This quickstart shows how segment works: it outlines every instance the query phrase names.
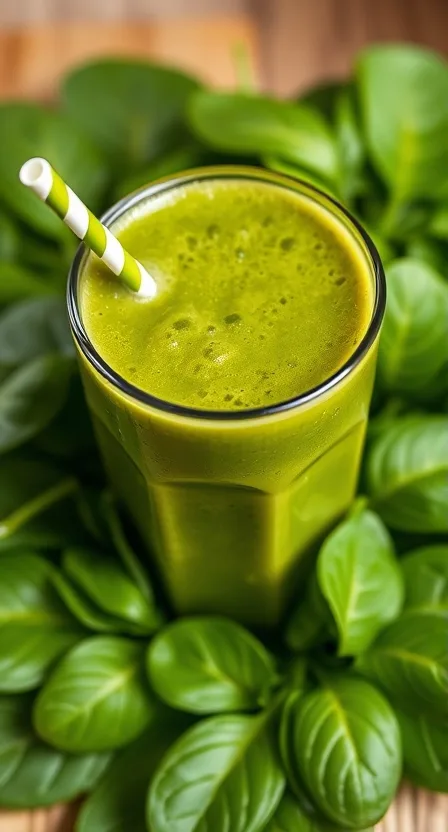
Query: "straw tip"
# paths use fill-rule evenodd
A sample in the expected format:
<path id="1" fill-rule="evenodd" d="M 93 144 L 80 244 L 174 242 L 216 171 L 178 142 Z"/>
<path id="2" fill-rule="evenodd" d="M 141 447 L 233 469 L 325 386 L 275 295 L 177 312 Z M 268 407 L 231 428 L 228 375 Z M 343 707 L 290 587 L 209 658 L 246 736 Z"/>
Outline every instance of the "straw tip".
<path id="1" fill-rule="evenodd" d="M 50 167 L 49 163 L 44 158 L 38 157 L 33 157 L 25 162 L 20 169 L 19 176 L 21 182 L 26 186 L 31 187 L 41 180 Z"/>
<path id="2" fill-rule="evenodd" d="M 146 270 L 142 265 L 142 264 L 137 261 L 139 268 L 141 277 L 141 281 L 140 286 L 137 293 L 139 297 L 149 299 L 155 297 L 157 291 L 157 287 L 156 283 L 154 279 Z"/>

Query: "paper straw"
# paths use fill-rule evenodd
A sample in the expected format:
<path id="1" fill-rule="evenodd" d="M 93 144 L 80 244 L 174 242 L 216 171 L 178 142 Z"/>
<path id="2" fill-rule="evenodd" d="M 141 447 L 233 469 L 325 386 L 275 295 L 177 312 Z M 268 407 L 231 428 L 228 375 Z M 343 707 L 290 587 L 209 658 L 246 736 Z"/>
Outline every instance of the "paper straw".
<path id="1" fill-rule="evenodd" d="M 92 213 L 45 159 L 36 157 L 24 163 L 19 174 L 21 182 L 32 190 L 43 201 L 50 206 L 63 221 L 108 267 L 127 287 L 142 297 L 153 297 L 157 290 L 155 281 L 142 265 L 126 251 L 118 240 Z"/>

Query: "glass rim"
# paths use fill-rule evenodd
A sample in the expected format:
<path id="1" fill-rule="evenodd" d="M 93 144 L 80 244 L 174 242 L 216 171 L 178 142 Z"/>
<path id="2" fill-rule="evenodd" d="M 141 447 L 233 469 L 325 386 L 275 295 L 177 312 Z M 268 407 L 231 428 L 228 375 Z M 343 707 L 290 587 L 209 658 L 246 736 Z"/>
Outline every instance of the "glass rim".
<path id="1" fill-rule="evenodd" d="M 271 183 L 292 191 L 297 191 L 324 204 L 330 211 L 336 209 L 351 226 L 358 232 L 365 247 L 373 270 L 375 297 L 370 321 L 363 338 L 344 364 L 327 379 L 309 390 L 276 404 L 239 410 L 209 410 L 196 408 L 167 401 L 141 389 L 128 381 L 109 366 L 93 345 L 83 325 L 78 303 L 78 283 L 85 254 L 87 250 L 83 243 L 78 247 L 68 274 L 67 297 L 68 313 L 71 327 L 76 343 L 87 360 L 108 383 L 139 403 L 167 413 L 204 421 L 239 421 L 270 416 L 298 408 L 312 402 L 336 387 L 358 366 L 373 344 L 379 332 L 384 314 L 386 299 L 386 280 L 380 256 L 371 238 L 354 216 L 334 198 L 305 180 L 297 179 L 261 168 L 237 165 L 201 167 L 177 174 L 146 185 L 117 202 L 102 215 L 101 220 L 106 226 L 110 226 L 126 212 L 147 198 L 196 181 L 230 178 L 237 179 L 255 179 Z"/>

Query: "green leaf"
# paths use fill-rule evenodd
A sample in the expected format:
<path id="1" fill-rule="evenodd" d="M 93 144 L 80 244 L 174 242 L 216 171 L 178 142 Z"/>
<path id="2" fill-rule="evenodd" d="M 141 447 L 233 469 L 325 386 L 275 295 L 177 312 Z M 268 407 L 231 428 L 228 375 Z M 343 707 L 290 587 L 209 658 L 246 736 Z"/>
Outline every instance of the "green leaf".
<path id="1" fill-rule="evenodd" d="M 422 236 L 423 237 L 415 237 L 409 241 L 406 250 L 406 257 L 416 260 L 422 261 L 428 265 L 442 277 L 446 280 L 448 276 L 448 243 Z"/>
<path id="2" fill-rule="evenodd" d="M 448 203 L 444 202 L 436 208 L 428 228 L 429 234 L 441 240 L 448 240 Z"/>
<path id="3" fill-rule="evenodd" d="M 65 301 L 61 298 L 49 297 L 28 299 L 17 303 L 5 310 L 0 316 L 0 368 L 13 369 L 38 357 L 59 354 L 63 356 L 71 357 L 75 355 L 73 343 L 69 328 Z"/>
<path id="4" fill-rule="evenodd" d="M 156 716 L 156 706 L 144 676 L 144 647 L 128 639 L 109 636 L 94 636 L 83 641 L 62 659 L 38 695 L 34 710 L 34 725 L 39 735 L 52 746 L 74 753 L 97 752 L 120 747 L 135 739 Z"/>
<path id="5" fill-rule="evenodd" d="M 335 825 L 323 820 L 318 820 L 307 815 L 295 797 L 290 793 L 286 791 L 273 817 L 263 832 L 344 832 L 344 828 L 339 825 Z M 373 830 L 365 830 L 359 832 L 373 832 Z"/>
<path id="6" fill-rule="evenodd" d="M 304 168 L 290 162 L 285 161 L 279 157 L 272 155 L 265 155 L 262 159 L 263 165 L 267 168 L 274 171 L 291 177 L 300 181 L 304 182 L 334 198 L 338 198 L 339 195 L 334 187 L 329 186 L 326 182 L 322 180 L 315 174 L 310 172 Z"/>
<path id="7" fill-rule="evenodd" d="M 33 359 L 12 372 L 0 386 L 0 454 L 18 447 L 35 436 L 48 425 L 61 409 L 67 396 L 70 378 L 73 371 L 73 361 L 59 355 L 47 355 Z"/>
<path id="8" fill-rule="evenodd" d="M 344 201 L 350 200 L 357 195 L 362 186 L 362 175 L 365 159 L 365 151 L 355 106 L 353 91 L 349 86 L 341 89 L 336 95 L 335 106 L 335 129 L 341 169 L 341 188 Z"/>
<path id="9" fill-rule="evenodd" d="M 183 120 L 187 101 L 190 95 L 198 86 L 198 82 L 193 78 L 173 69 L 137 61 L 106 59 L 80 67 L 65 78 L 62 85 L 62 107 L 84 131 L 110 158 L 119 171 L 138 168 L 166 149 L 167 145 L 178 132 Z"/>
<path id="10" fill-rule="evenodd" d="M 81 808 L 77 823 L 77 832 L 146 832 L 145 807 L 149 784 L 163 755 L 188 725 L 187 717 L 168 711 L 143 734 L 115 757 L 106 774 Z"/>
<path id="11" fill-rule="evenodd" d="M 76 482 L 67 478 L 59 466 L 38 456 L 27 449 L 14 452 L 2 457 L 0 468 L 0 551 L 9 548 L 59 549 L 71 543 L 81 542 L 83 536 L 73 502 L 68 499 L 75 491 Z"/>
<path id="12" fill-rule="evenodd" d="M 151 162 L 144 167 L 125 177 L 117 186 L 114 191 L 114 195 L 116 199 L 120 199 L 138 189 L 154 181 L 167 176 L 199 166 L 203 160 L 204 154 L 203 150 L 198 144 L 197 146 L 192 143 L 162 153 Z"/>
<path id="13" fill-rule="evenodd" d="M 0 195 L 6 205 L 22 219 L 43 235 L 56 239 L 67 236 L 67 229 L 58 217 L 20 183 L 18 176 L 21 165 L 28 159 L 35 156 L 47 157 L 55 169 L 77 194 L 95 212 L 104 188 L 106 175 L 105 168 L 101 157 L 75 123 L 62 114 L 31 103 L 5 103 L 0 106 L 0 145 L 2 149 L 0 160 Z"/>
<path id="14" fill-rule="evenodd" d="M 427 612 L 433 615 L 439 615 L 448 620 L 448 545 L 434 545 L 417 549 L 400 560 L 400 566 L 404 577 L 405 587 L 405 611 L 423 613 Z"/>
<path id="15" fill-rule="evenodd" d="M 160 627 L 162 620 L 160 613 L 154 605 L 150 605 L 138 587 L 128 575 L 122 566 L 112 555 L 108 556 L 90 549 L 82 548 L 74 548 L 68 550 L 64 553 L 62 562 L 64 570 L 81 590 L 103 611 L 133 625 L 134 631 L 143 634 L 150 634 L 154 632 Z"/>
<path id="16" fill-rule="evenodd" d="M 257 832 L 264 828 L 279 802 L 284 788 L 284 778 L 269 731 L 268 717 L 264 714 L 259 716 L 225 715 L 205 719 L 186 732 L 171 748 L 163 759 L 150 787 L 147 808 L 147 823 L 152 832 L 192 832 L 229 832 Z"/>
<path id="17" fill-rule="evenodd" d="M 73 616 L 86 628 L 95 632 L 104 633 L 126 634 L 126 624 L 118 618 L 109 615 L 97 607 L 82 590 L 73 585 L 65 575 L 55 571 L 52 577 L 52 583 L 61 600 Z"/>
<path id="18" fill-rule="evenodd" d="M 337 153 L 334 139 L 329 128 L 319 113 L 306 105 L 240 93 L 231 94 L 201 91 L 192 96 L 189 111 L 191 125 L 198 137 L 216 149 L 246 155 L 277 156 L 286 161 L 313 171 L 331 182 L 337 181 L 339 175 Z"/>
<path id="19" fill-rule="evenodd" d="M 180 619 L 167 627 L 155 637 L 148 650 L 147 665 L 151 685 L 159 696 L 172 707 L 192 713 L 208 714 L 229 711 L 256 709 L 266 704 L 276 677 L 274 660 L 261 643 L 245 629 L 233 621 L 215 617 Z"/>
<path id="20" fill-rule="evenodd" d="M 362 511 L 343 522 L 327 538 L 319 552 L 317 570 L 320 588 L 330 607 L 337 625 L 339 640 L 338 655 L 343 656 L 355 656 L 367 649 L 384 626 L 398 616 L 403 602 L 403 582 L 399 567 L 394 555 L 393 543 L 382 521 L 372 511 Z"/>
<path id="21" fill-rule="evenodd" d="M 328 605 L 323 596 L 317 580 L 316 573 L 314 569 L 312 574 L 307 583 L 304 596 L 294 608 L 286 628 L 285 639 L 288 646 L 293 652 L 301 652 L 324 642 L 332 635 L 331 629 L 332 619 Z"/>
<path id="22" fill-rule="evenodd" d="M 39 686 L 50 668 L 57 658 L 83 637 L 83 631 L 61 603 L 52 586 L 51 579 L 52 566 L 44 560 L 31 554 L 2 555 L 0 574 L 0 691 L 7 693 L 31 690 Z"/>
<path id="23" fill-rule="evenodd" d="M 296 699 L 294 709 L 289 713 L 291 765 L 298 780 L 302 781 L 318 808 L 328 820 L 351 829 L 358 829 L 375 823 L 383 816 L 393 799 L 401 775 L 401 748 L 398 724 L 388 703 L 373 686 L 359 679 L 346 677 L 329 681 L 324 686 Z"/>
<path id="24" fill-rule="evenodd" d="M 448 129 L 448 66 L 442 58 L 421 48 L 408 45 L 368 47 L 358 58 L 356 73 L 364 124 L 364 132 L 372 160 L 378 172 L 389 186 L 396 203 L 412 198 L 425 197 L 432 199 L 446 192 L 447 187 L 445 174 L 448 166 L 448 144 L 446 140 Z"/>
<path id="25" fill-rule="evenodd" d="M 0 262 L 0 305 L 10 303 L 34 296 L 46 295 L 54 293 L 56 288 L 54 281 L 45 280 L 40 276 L 16 263 L 4 262 Z"/>
<path id="26" fill-rule="evenodd" d="M 378 361 L 378 375 L 381 388 L 387 393 L 401 394 L 412 400 L 424 392 L 430 382 L 441 374 L 448 373 L 448 287 L 428 265 L 411 259 L 401 259 L 390 264 L 387 270 L 387 306 L 381 336 Z"/>
<path id="27" fill-rule="evenodd" d="M 367 489 L 372 501 L 372 506 L 391 528 L 403 531 L 428 533 L 448 531 L 448 513 L 446 509 L 448 502 L 448 417 L 427 415 L 420 417 L 411 416 L 400 418 L 381 432 L 368 449 L 366 461 L 366 477 Z"/>
<path id="28" fill-rule="evenodd" d="M 400 727 L 403 747 L 404 767 L 406 776 L 417 786 L 435 791 L 448 793 L 448 721 L 442 722 L 433 722 L 429 716 L 422 714 L 414 714 L 410 716 L 398 708 L 394 708 Z"/>
<path id="29" fill-rule="evenodd" d="M 418 712 L 429 713 L 436 718 L 448 718 L 448 620 L 432 614 L 406 613 L 381 633 L 369 651 L 358 659 L 357 667 L 360 672 L 379 685 L 392 700 Z"/>
<path id="30" fill-rule="evenodd" d="M 92 789 L 103 773 L 111 756 L 104 754 L 74 756 L 64 754 L 51 748 L 40 741 L 34 734 L 31 723 L 32 698 L 26 695 L 12 697 L 0 696 L 0 806 L 15 809 L 48 806 L 58 802 L 71 800 L 79 795 Z"/>

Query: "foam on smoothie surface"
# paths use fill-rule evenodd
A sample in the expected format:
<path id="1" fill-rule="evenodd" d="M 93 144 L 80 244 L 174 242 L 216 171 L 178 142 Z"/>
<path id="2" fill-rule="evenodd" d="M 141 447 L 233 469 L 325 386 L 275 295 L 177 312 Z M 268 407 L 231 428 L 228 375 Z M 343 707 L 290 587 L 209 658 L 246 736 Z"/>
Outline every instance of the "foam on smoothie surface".
<path id="1" fill-rule="evenodd" d="M 166 401 L 202 409 L 244 409 L 279 403 L 319 385 L 346 362 L 367 330 L 373 303 L 372 279 L 363 255 L 340 222 L 307 198 L 276 185 L 242 179 L 227 179 L 184 185 L 146 200 L 115 223 L 113 229 L 125 247 L 147 267 L 161 287 L 155 300 L 140 301 L 116 281 L 96 257 L 89 255 L 81 281 L 81 313 L 88 336 L 104 360 L 127 381 Z"/>

